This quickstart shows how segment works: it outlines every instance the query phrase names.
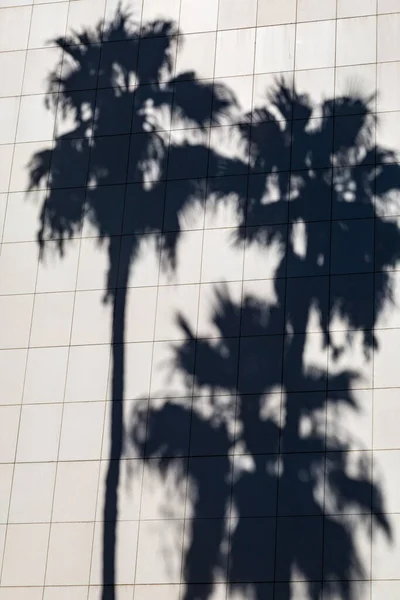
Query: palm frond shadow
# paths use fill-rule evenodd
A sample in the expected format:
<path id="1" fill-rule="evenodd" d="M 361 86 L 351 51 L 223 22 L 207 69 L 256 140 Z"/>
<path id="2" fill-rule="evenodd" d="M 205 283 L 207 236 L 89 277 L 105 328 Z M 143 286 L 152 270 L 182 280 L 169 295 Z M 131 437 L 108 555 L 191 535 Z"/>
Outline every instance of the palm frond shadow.
<path id="1" fill-rule="evenodd" d="M 159 21 L 140 27 L 120 11 L 108 26 L 56 40 L 64 55 L 62 63 L 49 78 L 48 107 L 56 110 L 58 127 L 54 146 L 36 154 L 29 165 L 31 188 L 48 189 L 41 211 L 38 241 L 42 256 L 56 245 L 62 257 L 68 249 L 68 241 L 88 227 L 109 252 L 105 301 L 113 306 L 110 459 L 106 485 L 103 545 L 103 599 L 115 599 L 118 505 L 121 462 L 127 444 L 133 443 L 145 460 L 156 456 L 163 475 L 189 454 L 188 467 L 178 469 L 195 487 L 189 544 L 184 557 L 185 598 L 210 598 L 215 582 L 228 573 L 230 587 L 258 599 L 267 597 L 266 582 L 277 579 L 282 600 L 292 597 L 289 584 L 294 567 L 307 584 L 310 598 L 319 598 L 322 573 L 329 582 L 325 589 L 338 589 L 345 599 L 353 598 L 350 578 L 362 577 L 365 569 L 355 547 L 353 527 L 368 523 L 368 514 L 390 536 L 382 495 L 361 459 L 350 475 L 347 463 L 351 440 L 343 440 L 336 429 L 328 434 L 318 421 L 328 404 L 359 406 L 351 388 L 359 373 L 343 369 L 329 379 L 325 368 L 305 368 L 304 357 L 310 311 L 317 310 L 325 345 L 337 361 L 349 339 L 340 348 L 332 340 L 330 325 L 335 317 L 343 318 L 351 331 L 361 331 L 366 354 L 378 344 L 371 332 L 378 314 L 390 298 L 390 277 L 387 269 L 399 261 L 399 233 L 396 223 L 381 218 L 379 211 L 396 187 L 397 168 L 385 164 L 390 154 L 372 143 L 373 118 L 363 99 L 349 98 L 323 103 L 321 124 L 314 126 L 309 99 L 278 83 L 265 102 L 275 108 L 253 111 L 235 128 L 249 161 L 223 156 L 208 146 L 209 127 L 229 122 L 230 110 L 238 107 L 233 93 L 225 86 L 198 81 L 191 72 L 173 75 L 178 31 L 174 23 Z M 210 316 L 221 335 L 217 341 L 204 340 L 178 315 L 184 341 L 177 349 L 173 368 L 182 372 L 205 395 L 212 409 L 208 416 L 170 401 L 159 410 L 137 412 L 128 432 L 123 427 L 124 384 L 127 368 L 124 345 L 129 276 L 148 236 L 153 234 L 165 268 L 173 270 L 178 265 L 182 214 L 211 195 L 216 203 L 234 202 L 240 225 L 234 235 L 267 251 L 278 244 L 282 257 L 275 274 L 275 302 L 246 295 L 239 307 L 222 288 L 217 294 L 215 315 Z M 383 272 L 375 284 L 375 310 L 367 311 L 358 287 L 349 280 L 331 277 L 329 303 L 323 296 L 317 279 L 329 278 L 333 244 L 347 253 L 356 272 L 372 276 L 373 267 Z M 219 457 L 217 474 L 213 477 L 197 455 L 204 439 Z M 281 283 L 288 272 L 311 276 L 307 288 L 293 294 Z M 385 242 L 371 251 L 368 234 L 359 231 L 359 209 Z M 337 546 L 335 552 L 316 553 L 323 531 L 333 530 Z M 296 512 L 290 504 L 276 519 L 277 490 L 296 500 Z M 325 473 L 334 507 L 328 513 L 319 496 Z M 167 218 L 165 207 L 166 181 L 179 180 Z M 306 514 L 315 525 L 305 532 L 291 514 Z M 301 226 L 307 250 L 299 255 L 293 242 Z M 243 338 L 231 337 L 232 323 L 240 320 Z M 237 172 L 249 174 L 249 187 L 238 186 Z M 306 417 L 311 425 L 307 435 L 300 435 L 300 422 Z M 190 422 L 191 439 L 176 434 Z M 337 519 L 352 506 L 353 521 Z M 338 128 L 350 109 L 357 117 Z M 293 109 L 303 118 L 291 123 Z M 325 220 L 327 229 L 316 228 L 314 223 Z M 194 431 L 200 446 L 193 450 Z M 171 127 L 181 135 L 170 136 Z M 63 117 L 73 124 L 65 128 Z"/>

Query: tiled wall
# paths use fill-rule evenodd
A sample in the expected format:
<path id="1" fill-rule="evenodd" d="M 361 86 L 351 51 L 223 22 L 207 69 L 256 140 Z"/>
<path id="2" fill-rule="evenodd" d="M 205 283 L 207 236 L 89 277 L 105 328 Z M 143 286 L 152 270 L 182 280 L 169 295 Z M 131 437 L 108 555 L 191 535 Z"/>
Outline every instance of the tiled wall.
<path id="1" fill-rule="evenodd" d="M 0 0 L 0 600 L 250 600 L 397 600 L 400 596 L 400 279 L 397 271 L 400 258 L 400 0 L 123 0 Z M 111 500 L 118 489 L 117 511 Z"/>

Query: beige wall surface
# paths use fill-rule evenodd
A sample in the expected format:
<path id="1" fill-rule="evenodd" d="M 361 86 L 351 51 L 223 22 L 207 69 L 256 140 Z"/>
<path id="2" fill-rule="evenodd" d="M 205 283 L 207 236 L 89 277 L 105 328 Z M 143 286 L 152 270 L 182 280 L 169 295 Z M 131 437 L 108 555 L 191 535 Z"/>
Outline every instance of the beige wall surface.
<path id="1" fill-rule="evenodd" d="M 400 598 L 400 0 L 35 0 L 0 0 L 0 600 L 394 600 Z"/>

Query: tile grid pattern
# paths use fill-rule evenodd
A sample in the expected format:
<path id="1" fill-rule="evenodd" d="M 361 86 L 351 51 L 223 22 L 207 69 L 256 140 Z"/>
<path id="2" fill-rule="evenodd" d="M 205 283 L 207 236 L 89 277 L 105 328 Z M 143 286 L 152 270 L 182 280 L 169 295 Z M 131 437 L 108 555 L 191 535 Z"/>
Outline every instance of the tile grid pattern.
<path id="1" fill-rule="evenodd" d="M 36 292 L 37 278 L 38 274 L 36 272 L 35 282 L 35 286 L 33 292 L 34 293 Z M 244 273 L 244 255 L 243 253 L 242 263 L 243 275 Z M 243 281 L 244 277 L 240 280 L 240 279 L 238 280 L 241 284 L 243 288 Z M 156 321 L 154 318 L 154 333 L 155 331 L 155 325 Z M 76 293 L 77 292 L 73 291 L 74 296 L 75 298 Z M 156 342 L 153 341 L 152 344 L 154 346 Z M 27 362 L 25 366 L 25 372 L 27 367 Z M 21 404 L 20 410 L 22 413 L 22 406 Z M 78 256 L 78 265 L 79 263 L 79 254 Z M 15 469 L 15 460 L 13 463 Z M 71 335 L 72 333 L 72 325 L 71 326 Z M 200 313 L 199 312 L 199 311 L 197 311 L 197 315 Z M 78 274 L 78 270 L 76 276 L 77 278 Z M 201 271 L 201 265 L 200 267 L 200 273 Z M 74 319 L 71 319 L 71 324 L 72 324 L 72 320 Z M 54 346 L 55 349 L 58 346 Z M 67 365 L 68 363 L 68 358 L 67 360 Z M 69 344 L 66 345 L 69 347 Z M 7 464 L 7 461 L 4 463 Z M 204 235 L 203 233 L 203 237 L 204 239 Z M 10 242 L 8 243 L 12 243 L 14 242 Z M 157 285 L 157 289 L 158 291 L 158 287 Z M 197 320 L 198 320 L 198 316 L 197 316 Z M 396 331 L 395 329 L 392 331 Z M 63 401 L 63 405 L 64 407 L 64 403 Z M 47 597 L 45 596 L 44 596 L 45 598 Z M 17 132 L 17 127 L 16 130 Z M 192 397 L 193 399 L 193 394 Z M 4 245 L 6 245 L 5 243 Z M 150 339 L 149 341 L 151 341 Z M 29 347 L 31 347 L 30 345 Z M 396 387 L 395 385 L 394 387 Z M 202 254 L 201 255 L 202 257 Z M 158 276 L 159 278 L 159 275 Z M 73 312 L 72 313 L 73 315 Z M 154 341 L 154 338 L 153 339 Z M 40 345 L 39 346 L 40 348 Z M 373 375 L 372 376 L 373 378 Z"/>

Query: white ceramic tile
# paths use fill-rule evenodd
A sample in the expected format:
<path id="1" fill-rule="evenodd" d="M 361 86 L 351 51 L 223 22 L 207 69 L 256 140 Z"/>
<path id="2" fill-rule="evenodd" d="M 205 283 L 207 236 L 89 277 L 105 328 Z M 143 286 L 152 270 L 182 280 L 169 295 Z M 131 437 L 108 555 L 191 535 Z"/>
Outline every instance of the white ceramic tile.
<path id="1" fill-rule="evenodd" d="M 89 575 L 91 550 L 93 535 L 93 523 L 54 523 L 51 529 L 47 567 L 46 574 L 46 585 L 87 585 L 89 581 Z"/>
<path id="2" fill-rule="evenodd" d="M 192 329 L 196 329 L 199 298 L 199 285 L 181 285 L 179 286 L 161 286 L 158 292 L 158 294 L 155 336 L 155 340 L 169 340 L 182 338 L 182 331 L 178 322 L 178 315 L 184 318 Z"/>
<path id="3" fill-rule="evenodd" d="M 179 600 L 180 596 L 180 586 L 172 584 L 170 585 L 164 584 L 162 585 L 135 585 L 135 591 L 134 600 Z M 220 600 L 225 599 L 225 595 L 221 595 L 221 598 L 215 598 L 213 594 L 209 596 L 210 600 Z"/>
<path id="4" fill-rule="evenodd" d="M 9 183 L 11 172 L 12 161 L 13 155 L 13 145 L 9 144 L 10 145 L 1 145 L 0 148 L 0 192 L 8 192 Z"/>
<path id="5" fill-rule="evenodd" d="M 101 238 L 88 238 L 82 239 L 79 258 L 79 270 L 78 268 L 77 290 L 96 290 L 107 289 L 108 284 L 115 288 L 117 273 L 115 268 L 109 276 L 109 258 L 107 246 Z"/>
<path id="6" fill-rule="evenodd" d="M 8 517 L 9 505 L 11 493 L 12 481 L 14 467 L 13 464 L 1 464 L 0 467 L 0 523 L 7 523 Z"/>
<path id="7" fill-rule="evenodd" d="M 377 10 L 378 14 L 393 13 L 399 12 L 398 11 L 398 5 L 397 0 L 378 0 L 378 5 Z"/>
<path id="8" fill-rule="evenodd" d="M 249 0 L 245 3 L 241 0 L 219 0 L 218 25 L 218 30 L 251 27 L 256 26 L 257 16 L 257 0 Z"/>
<path id="9" fill-rule="evenodd" d="M 6 544 L 4 552 L 4 557 L 2 577 L 2 585 L 7 586 L 34 586 L 43 585 L 45 572 L 47 547 L 49 534 L 49 524 L 26 524 L 24 525 L 11 525 L 8 527 Z"/>
<path id="10" fill-rule="evenodd" d="M 394 14 L 386 14 L 378 17 L 378 32 L 377 55 L 377 62 L 394 61 L 400 60 L 400 41 L 397 34 L 400 23 L 400 13 Z"/>
<path id="11" fill-rule="evenodd" d="M 139 530 L 138 555 L 137 562 L 136 583 L 140 584 L 149 583 L 178 583 L 180 579 L 181 559 L 181 552 L 183 532 L 183 521 L 179 520 L 168 521 L 167 519 L 162 521 L 142 521 Z"/>
<path id="12" fill-rule="evenodd" d="M 398 463 L 400 455 L 400 450 L 382 450 L 374 452 L 373 459 L 373 483 L 382 490 L 382 508 L 387 513 L 399 513 L 400 501 L 400 489 L 396 475 L 398 468 Z"/>
<path id="13" fill-rule="evenodd" d="M 45 587 L 43 600 L 87 600 L 88 591 L 86 586 L 68 586 L 64 587 Z"/>
<path id="14" fill-rule="evenodd" d="M 70 339 L 74 297 L 74 293 L 70 292 L 60 293 L 37 294 L 35 300 L 30 341 L 31 345 L 36 346 L 49 346 L 68 345 Z"/>
<path id="15" fill-rule="evenodd" d="M 135 579 L 135 568 L 138 530 L 139 522 L 129 522 L 125 521 L 117 523 L 117 530 L 116 534 L 118 541 L 118 549 L 116 557 L 115 572 L 115 583 L 127 586 L 130 592 L 132 592 L 131 586 Z M 96 524 L 93 547 L 93 555 L 90 576 L 90 585 L 100 585 L 102 582 L 102 568 L 103 552 L 102 548 L 103 526 L 102 522 Z M 121 600 L 125 600 L 126 596 L 118 594 L 118 598 L 121 597 Z M 126 600 L 131 600 L 133 596 L 129 595 Z"/>
<path id="16" fill-rule="evenodd" d="M 10 192 L 26 192 L 32 185 L 31 171 L 29 166 L 32 161 L 37 155 L 41 161 L 44 152 L 48 152 L 42 163 L 44 168 L 45 173 L 36 187 L 43 190 L 47 185 L 47 173 L 46 166 L 48 170 L 50 166 L 50 151 L 53 145 L 49 142 L 32 142 L 17 144 L 15 148 L 10 181 Z"/>
<path id="17" fill-rule="evenodd" d="M 336 17 L 336 0 L 325 0 L 323 3 L 318 0 L 298 0 L 297 7 L 297 22 L 308 21 L 312 21 L 328 19 L 332 19 Z"/>
<path id="18" fill-rule="evenodd" d="M 11 587 L 6 588 L 0 588 L 0 600 L 19 600 L 23 598 L 27 600 L 42 600 L 43 592 L 43 587 Z"/>
<path id="19" fill-rule="evenodd" d="M 263 245 L 260 245 L 248 238 L 245 247 L 244 272 L 243 278 L 246 280 L 251 279 L 266 279 L 273 278 L 277 269 L 284 257 L 283 250 L 279 241 L 270 244 L 267 251 Z M 286 240 L 286 226 L 271 226 L 271 231 L 276 228 L 276 239 Z"/>
<path id="20" fill-rule="evenodd" d="M 396 600 L 400 592 L 400 581 L 373 581 L 371 585 L 371 600 L 379 600 L 384 597 L 387 600 Z"/>
<path id="21" fill-rule="evenodd" d="M 296 34 L 296 52 L 295 63 L 296 69 L 308 69 L 324 67 L 331 67 L 334 65 L 335 53 L 335 20 L 316 22 L 298 24 Z M 318 52 L 315 51 L 318 47 Z"/>
<path id="22" fill-rule="evenodd" d="M 7 8 L 0 10 L 0 51 L 24 50 L 27 46 L 32 8 L 28 5 L 27 7 L 11 8 Z"/>
<path id="23" fill-rule="evenodd" d="M 14 474 L 10 508 L 10 514 L 9 519 L 10 523 L 23 523 L 50 522 L 51 518 L 56 468 L 55 463 L 34 463 L 30 464 L 16 464 Z"/>
<path id="24" fill-rule="evenodd" d="M 151 369 L 152 357 L 152 342 L 144 343 L 138 343 L 126 344 L 124 348 L 125 373 L 124 382 L 124 397 L 127 399 L 133 399 L 145 397 L 149 395 Z M 109 383 L 109 388 L 111 388 L 111 374 L 110 372 Z M 108 398 L 111 399 L 111 391 L 109 391 Z"/>
<path id="25" fill-rule="evenodd" d="M 346 402 L 346 396 L 347 392 L 331 392 L 330 396 L 330 400 L 327 405 L 327 436 L 328 440 L 340 439 L 349 450 L 363 450 L 372 446 L 373 426 L 373 395 L 372 390 L 358 390 L 351 393 L 355 404 L 351 406 Z"/>
<path id="26" fill-rule="evenodd" d="M 331 101 L 334 96 L 334 76 L 335 72 L 333 68 L 320 68 L 316 69 L 295 71 L 294 87 L 296 94 L 304 94 L 313 109 L 312 118 L 319 118 L 323 116 L 323 105 L 325 101 Z M 302 118 L 302 108 L 300 104 L 294 102 L 294 118 Z"/>
<path id="27" fill-rule="evenodd" d="M 88 522 L 94 520 L 96 506 L 99 465 L 99 461 L 82 461 L 78 462 L 61 462 L 58 466 L 55 488 L 54 501 L 52 520 L 56 522 L 76 522 L 83 521 Z"/>
<path id="28" fill-rule="evenodd" d="M 254 64 L 255 40 L 255 28 L 242 29 L 218 32 L 217 37 L 215 72 L 215 77 L 246 75 L 253 72 Z"/>
<path id="29" fill-rule="evenodd" d="M 399 579 L 400 533 L 400 514 L 383 515 L 386 520 L 388 530 L 384 530 L 379 522 L 373 521 L 372 532 L 372 580 L 384 580 Z"/>
<path id="30" fill-rule="evenodd" d="M 350 17 L 356 17 L 376 14 L 376 0 L 338 0 L 337 13 L 337 18 Z"/>
<path id="31" fill-rule="evenodd" d="M 60 347 L 58 348 L 33 348 L 28 351 L 28 356 L 25 380 L 24 393 L 24 403 L 28 404 L 43 403 L 55 403 L 63 401 L 68 357 L 68 347 Z"/>
<path id="32" fill-rule="evenodd" d="M 62 292 L 74 290 L 76 285 L 80 245 L 79 240 L 70 240 L 65 250 L 62 254 L 57 241 L 50 241 L 44 242 L 43 249 L 43 253 L 39 264 L 36 288 L 37 293 L 46 292 Z"/>
<path id="33" fill-rule="evenodd" d="M 374 449 L 391 449 L 400 447 L 400 433 L 397 424 L 397 415 L 400 414 L 400 406 L 399 391 L 396 389 L 374 389 L 374 411 L 373 434 Z"/>
<path id="34" fill-rule="evenodd" d="M 294 23 L 296 19 L 296 0 L 271 0 L 267 2 L 258 2 L 257 26 L 277 25 L 289 23 Z"/>
<path id="35" fill-rule="evenodd" d="M 339 66 L 372 63 L 376 61 L 376 17 L 358 17 L 360 18 L 340 19 L 337 22 L 337 37 L 336 64 Z"/>
<path id="36" fill-rule="evenodd" d="M 33 303 L 33 295 L 20 295 L 18 296 L 8 296 L 0 297 L 0 348 L 19 348 L 27 347 L 28 344 Z"/>
<path id="37" fill-rule="evenodd" d="M 140 515 L 141 495 L 143 468 L 143 463 L 141 459 L 123 459 L 121 463 L 118 512 L 118 521 L 129 521 L 138 520 Z M 109 461 L 104 460 L 101 463 L 96 515 L 96 521 L 105 521 L 105 516 L 104 511 L 105 507 L 107 475 L 108 473 Z"/>
<path id="38" fill-rule="evenodd" d="M 376 140 L 378 147 L 383 148 L 386 152 L 390 152 L 391 154 L 385 157 L 383 162 L 398 162 L 400 153 L 400 147 L 399 138 L 400 126 L 399 111 L 379 114 L 377 119 Z"/>
<path id="39" fill-rule="evenodd" d="M 95 27 L 101 27 L 103 20 L 105 5 L 106 4 L 105 0 L 81 0 L 78 2 L 71 2 L 68 13 L 68 21 L 67 25 L 68 31 L 72 30 L 78 32 L 86 31 Z"/>
<path id="40" fill-rule="evenodd" d="M 107 345 L 91 345 L 87 346 L 72 346 L 70 349 L 68 365 L 68 372 L 65 395 L 65 401 L 69 402 L 90 401 L 100 401 L 106 399 L 110 356 L 110 347 Z"/>
<path id="41" fill-rule="evenodd" d="M 352 98 L 356 100 L 361 99 L 368 107 L 371 111 L 375 110 L 376 101 L 375 96 L 377 92 L 376 69 L 376 64 L 362 65 L 337 67 L 335 73 L 335 99 L 337 103 L 342 98 Z M 338 107 L 341 115 L 355 113 L 359 112 L 359 106 L 355 103 L 348 103 L 348 106 L 341 101 Z"/>
<path id="42" fill-rule="evenodd" d="M 257 29 L 256 38 L 255 73 L 276 72 L 292 70 L 294 65 L 295 26 L 291 24 L 287 25 L 283 25 L 261 28 Z"/>
<path id="43" fill-rule="evenodd" d="M 201 231 L 188 231 L 182 233 L 178 240 L 176 262 L 174 270 L 168 266 L 167 250 L 164 248 L 161 255 L 161 263 L 163 268 L 160 274 L 160 285 L 198 283 L 200 278 L 203 232 Z"/>
<path id="44" fill-rule="evenodd" d="M 27 405 L 22 407 L 18 439 L 17 453 L 16 458 L 17 462 L 30 462 L 53 461 L 57 460 L 61 424 L 62 408 L 60 404 L 37 405 L 39 406 Z"/>
<path id="45" fill-rule="evenodd" d="M 169 20 L 176 22 L 179 20 L 180 0 L 172 0 L 167 4 L 162 0 L 144 0 L 142 8 L 142 22 L 145 23 L 156 19 Z"/>
<path id="46" fill-rule="evenodd" d="M 186 396 L 191 393 L 193 382 L 192 376 L 187 376 L 175 367 L 176 359 L 176 355 L 179 345 L 172 342 L 156 342 L 154 345 L 154 352 L 152 364 L 152 368 L 150 390 L 150 396 L 156 398 L 168 396 L 175 397 L 179 397 Z M 188 366 L 194 368 L 194 345 L 189 344 L 187 360 Z"/>
<path id="47" fill-rule="evenodd" d="M 380 112 L 396 110 L 400 110 L 400 62 L 393 62 L 389 63 L 378 63 L 377 68 L 377 111 Z"/>
<path id="48" fill-rule="evenodd" d="M 7 144 L 14 143 L 16 131 L 20 101 L 18 97 L 11 97 L 7 98 L 0 98 L 0 144 Z"/>
<path id="49" fill-rule="evenodd" d="M 26 59 L 22 90 L 22 94 L 41 94 L 49 91 L 50 78 L 50 74 L 59 75 L 60 71 L 62 53 L 59 48 L 44 48 L 28 50 L 26 54 Z"/>
<path id="50" fill-rule="evenodd" d="M 0 353 L 0 378 L 2 382 L 0 393 L 0 405 L 15 404 L 21 404 L 22 398 L 27 352 L 26 350 L 2 350 Z"/>
<path id="51" fill-rule="evenodd" d="M 131 287 L 152 286 L 157 285 L 160 268 L 160 246 L 159 248 L 160 239 L 159 235 L 148 234 L 150 235 L 127 236 L 123 236 L 121 242 L 121 251 L 120 260 L 122 263 L 125 254 L 131 255 L 134 248 L 136 252 L 135 260 L 132 263 L 126 280 L 120 268 L 117 287 Z"/>
<path id="52" fill-rule="evenodd" d="M 328 358 L 329 380 L 329 388 L 333 390 L 338 390 L 343 389 L 342 373 L 349 370 L 353 373 L 353 377 L 350 377 L 347 384 L 350 389 L 360 389 L 372 387 L 373 376 L 376 385 L 376 367 L 373 373 L 373 366 L 371 356 L 367 356 L 365 350 L 363 343 L 363 336 L 361 332 L 353 332 L 347 340 L 348 332 L 344 331 L 331 331 L 332 345 L 329 350 Z M 339 354 L 335 353 L 334 348 L 339 349 Z"/>
<path id="53" fill-rule="evenodd" d="M 205 31 L 213 31 L 217 29 L 218 6 L 218 0 L 205 0 L 199 4 L 197 0 L 181 0 L 180 17 L 179 27 L 182 33 L 197 33 Z"/>
<path id="54" fill-rule="evenodd" d="M 64 409 L 60 445 L 59 460 L 95 460 L 100 458 L 104 419 L 105 406 L 103 402 L 98 402 L 94 403 L 74 403 L 66 404 Z"/>
<path id="55" fill-rule="evenodd" d="M 186 460 L 182 460 L 175 464 L 173 462 L 166 473 L 160 474 L 158 466 L 158 459 L 146 461 L 144 468 L 140 520 L 153 520 L 169 518 L 174 519 L 183 518 L 185 511 L 186 481 Z"/>
<path id="56" fill-rule="evenodd" d="M 68 10 L 69 7 L 67 2 L 55 3 L 39 5 L 33 7 L 30 29 L 28 46 L 30 49 L 35 48 L 41 48 L 49 45 L 56 46 L 55 40 L 59 37 L 64 37 L 66 30 Z"/>
<path id="57" fill-rule="evenodd" d="M 371 528 L 369 519 L 360 519 L 360 515 L 342 515 L 331 517 L 325 520 L 324 533 L 324 563 L 325 579 L 330 580 L 336 580 L 335 570 L 335 566 L 337 559 L 337 553 L 343 548 L 338 531 L 347 531 L 351 532 L 353 548 L 353 556 L 357 556 L 360 566 L 357 570 L 354 565 L 350 565 L 347 572 L 349 580 L 369 580 L 371 576 Z M 365 598 L 365 595 L 355 596 Z"/>
<path id="58" fill-rule="evenodd" d="M 127 290 L 127 294 L 125 328 L 124 336 L 126 342 L 138 342 L 151 341 L 154 336 L 154 330 L 156 313 L 157 295 L 157 288 L 153 287 L 143 288 L 131 288 Z M 125 294 L 125 290 L 119 290 L 117 297 L 117 310 L 122 294 Z"/>
<path id="59" fill-rule="evenodd" d="M 105 303 L 104 291 L 77 292 L 75 302 L 72 335 L 71 341 L 73 345 L 92 344 L 108 344 L 111 340 L 112 306 L 111 302 Z"/>
<path id="60" fill-rule="evenodd" d="M 55 114 L 52 108 L 46 107 L 46 103 L 47 95 L 40 95 L 25 96 L 21 98 L 21 103 L 19 115 L 17 134 L 16 140 L 18 143 L 23 142 L 31 142 L 51 140 L 53 137 Z"/>
<path id="61" fill-rule="evenodd" d="M 236 239 L 236 230 L 228 228 L 226 229 L 218 229 L 206 230 L 204 234 L 203 251 L 201 280 L 205 283 L 216 281 L 232 281 L 241 279 L 243 271 L 243 263 L 244 241 Z"/>
<path id="62" fill-rule="evenodd" d="M 21 93 L 22 84 L 24 76 L 25 52 L 21 51 L 11 51 L 9 52 L 4 52 L 0 53 L 0 72 L 8 74 L 2 80 L 0 84 L 0 97 L 11 96 L 15 96 Z"/>
<path id="63" fill-rule="evenodd" d="M 389 330 L 382 330 L 377 333 L 379 344 L 378 348 L 374 351 L 374 385 L 378 388 L 400 387 L 400 374 L 396 363 L 395 356 L 392 349 L 396 347 L 400 340 L 400 329 L 391 329 Z"/>
<path id="64" fill-rule="evenodd" d="M 3 244 L 0 257 L 0 294 L 16 294 L 33 293 L 35 290 L 36 277 L 38 262 L 38 251 L 37 244 L 33 243 L 17 243 Z"/>
<path id="65" fill-rule="evenodd" d="M 40 207 L 44 198 L 43 192 L 39 191 L 31 192 L 17 192 L 8 195 L 7 210 L 5 218 L 5 222 L 3 238 L 3 242 L 13 242 L 36 241 L 38 232 L 40 227 Z M 23 213 L 24 219 L 20 218 Z"/>
<path id="66" fill-rule="evenodd" d="M 179 75 L 190 72 L 194 72 L 196 78 L 201 79 L 212 78 L 214 73 L 214 64 L 216 40 L 216 32 L 207 32 L 205 33 L 191 34 L 179 36 L 176 65 L 176 74 Z"/>

